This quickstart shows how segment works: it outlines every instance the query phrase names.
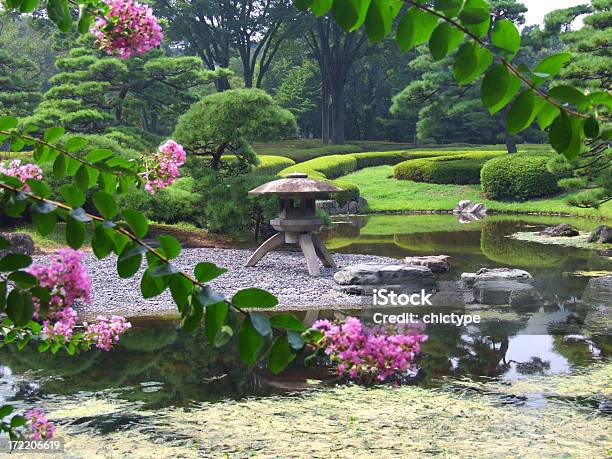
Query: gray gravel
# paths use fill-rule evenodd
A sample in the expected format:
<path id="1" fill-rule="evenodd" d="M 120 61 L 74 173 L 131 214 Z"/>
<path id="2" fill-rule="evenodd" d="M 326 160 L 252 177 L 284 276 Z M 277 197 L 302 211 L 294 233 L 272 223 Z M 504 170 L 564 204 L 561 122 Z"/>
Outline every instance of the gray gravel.
<path id="1" fill-rule="evenodd" d="M 295 310 L 334 308 L 360 306 L 361 297 L 343 293 L 333 289 L 334 282 L 332 277 L 336 269 L 322 268 L 320 278 L 309 277 L 305 260 L 301 252 L 282 251 L 270 253 L 254 267 L 246 268 L 244 264 L 252 252 L 252 250 L 204 248 L 184 249 L 178 259 L 174 260 L 174 264 L 181 270 L 192 273 L 196 264 L 203 261 L 208 261 L 230 270 L 212 282 L 211 286 L 229 297 L 239 289 L 249 287 L 257 287 L 265 289 L 277 296 L 279 300 L 278 309 Z M 93 254 L 86 254 L 84 260 L 92 280 L 92 305 L 83 305 L 78 308 L 80 314 L 83 318 L 97 315 L 120 314 L 128 317 L 170 315 L 178 313 L 168 291 L 158 297 L 146 300 L 141 297 L 139 285 L 141 274 L 129 279 L 121 279 L 116 272 L 116 257 L 110 257 L 104 260 L 97 260 Z M 389 258 L 369 255 L 334 254 L 333 257 L 339 269 L 348 265 L 366 262 L 390 262 L 395 260 Z M 35 257 L 42 260 L 46 257 Z"/>

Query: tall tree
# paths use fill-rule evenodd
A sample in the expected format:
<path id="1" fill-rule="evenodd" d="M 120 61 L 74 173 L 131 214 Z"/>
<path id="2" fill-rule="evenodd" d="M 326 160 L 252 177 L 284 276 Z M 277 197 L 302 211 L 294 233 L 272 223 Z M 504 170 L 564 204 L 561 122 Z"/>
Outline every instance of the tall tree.
<path id="1" fill-rule="evenodd" d="M 167 20 L 169 24 L 167 31 L 170 39 L 184 48 L 187 52 L 198 55 L 211 71 L 219 67 L 229 67 L 232 53 L 237 52 L 242 64 L 243 78 L 245 87 L 261 87 L 264 76 L 267 71 L 288 31 L 286 23 L 296 17 L 296 13 L 292 9 L 288 0 L 156 0 L 156 12 Z M 221 78 L 216 82 L 217 90 L 222 91 L 231 88 L 227 78 Z"/>
<path id="2" fill-rule="evenodd" d="M 39 102 L 41 97 L 39 85 L 36 79 L 37 74 L 36 72 L 37 68 L 34 62 L 27 58 L 19 58 L 11 56 L 8 52 L 0 47 L 0 116 L 10 115 L 13 116 L 25 116 L 30 113 Z"/>
<path id="3" fill-rule="evenodd" d="M 97 53 L 91 45 L 72 49 L 67 57 L 57 58 L 56 65 L 59 72 L 50 79 L 51 87 L 44 95 L 44 100 L 28 120 L 42 127 L 58 124 L 71 131 L 91 132 L 101 132 L 110 126 L 130 124 L 148 131 L 161 133 L 168 132 L 173 128 L 176 118 L 198 98 L 190 89 L 213 81 L 217 74 L 204 69 L 201 61 L 195 57 L 165 57 L 162 50 L 152 50 L 142 56 L 124 60 Z M 158 121 L 162 117 L 168 118 L 168 111 L 173 113 L 172 120 L 163 127 Z M 133 123 L 126 122 L 131 118 Z"/>
<path id="4" fill-rule="evenodd" d="M 361 49 L 366 41 L 366 35 L 361 32 L 344 32 L 332 18 L 325 17 L 315 19 L 314 28 L 308 32 L 306 39 L 319 66 L 322 82 L 322 104 L 321 108 L 322 138 L 323 143 L 343 144 L 345 140 L 345 101 L 344 97 L 348 74 L 351 67 L 358 57 Z"/>

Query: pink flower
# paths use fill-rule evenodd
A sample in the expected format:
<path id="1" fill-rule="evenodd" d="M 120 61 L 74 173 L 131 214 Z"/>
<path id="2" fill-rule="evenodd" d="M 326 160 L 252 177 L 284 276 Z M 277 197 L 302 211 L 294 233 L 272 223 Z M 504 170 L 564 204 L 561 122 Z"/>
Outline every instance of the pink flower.
<path id="1" fill-rule="evenodd" d="M 24 191 L 30 191 L 30 187 L 25 182 L 29 179 L 42 180 L 42 171 L 40 167 L 31 163 L 21 164 L 21 160 L 15 159 L 10 162 L 6 167 L 0 163 L 0 173 L 9 176 L 19 179 L 24 185 Z"/>
<path id="2" fill-rule="evenodd" d="M 147 170 L 142 175 L 146 178 L 145 188 L 150 194 L 154 194 L 159 190 L 171 185 L 180 175 L 179 167 L 185 163 L 186 155 L 182 146 L 173 140 L 169 140 L 159 147 L 157 152 L 150 158 L 145 159 L 145 163 Z"/>
<path id="3" fill-rule="evenodd" d="M 343 323 L 338 324 L 323 320 L 315 322 L 313 327 L 323 332 L 325 337 L 317 344 L 322 347 L 333 362 L 338 364 L 337 370 L 340 377 L 348 372 L 349 378 L 367 380 L 373 378 L 380 381 L 384 381 L 395 374 L 403 373 L 411 368 L 411 363 L 420 351 L 420 343 L 427 340 L 427 336 L 408 329 L 374 327 L 370 328 L 364 326 L 359 319 L 352 317 L 347 317 Z"/>
<path id="4" fill-rule="evenodd" d="M 150 7 L 132 0 L 107 0 L 110 10 L 106 17 L 98 19 L 90 31 L 96 38 L 101 49 L 112 55 L 116 53 L 121 59 L 126 59 L 136 55 L 141 55 L 150 49 L 160 45 L 163 37 L 162 30 Z"/>
<path id="5" fill-rule="evenodd" d="M 34 319 L 42 321 L 44 335 L 51 339 L 58 338 L 64 341 L 68 341 L 73 337 L 77 323 L 78 316 L 76 311 L 73 307 L 75 301 L 80 300 L 86 303 L 91 303 L 91 282 L 84 264 L 82 252 L 68 248 L 62 248 L 53 256 L 49 265 L 33 264 L 26 271 L 36 277 L 38 286 L 48 288 L 50 292 L 51 299 L 48 304 L 43 305 L 37 297 L 33 298 L 35 308 Z M 113 316 L 109 319 L 99 315 L 97 321 L 91 324 L 84 323 L 85 329 L 84 340 L 101 349 L 108 350 L 119 340 L 119 336 L 132 327 L 122 316 Z"/>
<path id="6" fill-rule="evenodd" d="M 25 413 L 25 417 L 29 422 L 28 430 L 30 434 L 30 438 L 37 441 L 43 439 L 52 439 L 56 429 L 50 421 L 48 421 L 43 411 L 38 409 L 30 409 Z"/>
<path id="7" fill-rule="evenodd" d="M 95 343 L 97 348 L 109 351 L 112 345 L 118 342 L 121 335 L 131 328 L 131 323 L 126 321 L 125 317 L 113 315 L 110 319 L 103 316 L 97 316 L 97 322 L 90 324 L 84 321 L 83 325 L 86 330 L 84 335 L 87 340 Z"/>

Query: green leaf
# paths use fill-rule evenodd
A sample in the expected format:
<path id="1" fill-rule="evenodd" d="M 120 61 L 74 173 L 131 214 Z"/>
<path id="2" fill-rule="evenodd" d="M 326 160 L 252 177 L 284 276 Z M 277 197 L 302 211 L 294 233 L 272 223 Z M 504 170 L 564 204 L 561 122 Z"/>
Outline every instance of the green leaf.
<path id="1" fill-rule="evenodd" d="M 56 226 L 57 218 L 54 212 L 47 212 L 45 211 L 56 206 L 47 203 L 38 203 L 32 206 L 32 219 L 36 230 L 41 236 L 46 236 L 52 233 Z M 44 207 L 45 212 L 39 212 Z"/>
<path id="2" fill-rule="evenodd" d="M 32 179 L 27 179 L 26 182 L 30 187 L 30 191 L 34 194 L 43 198 L 47 198 L 51 196 L 52 192 L 48 185 L 44 182 L 40 180 Z"/>
<path id="3" fill-rule="evenodd" d="M 275 341 L 270 351 L 268 365 L 273 374 L 277 374 L 284 370 L 291 361 L 295 359 L 296 354 L 291 347 L 286 336 L 279 336 Z"/>
<path id="4" fill-rule="evenodd" d="M 58 178 L 62 178 L 66 173 L 66 163 L 65 156 L 63 155 L 59 155 L 55 160 L 53 166 L 53 172 L 55 177 Z"/>
<path id="5" fill-rule="evenodd" d="M 0 421 L 4 418 L 10 415 L 13 411 L 13 407 L 10 405 L 4 405 L 0 406 Z"/>
<path id="6" fill-rule="evenodd" d="M 313 1 L 314 0 L 293 0 L 293 5 L 300 11 L 305 11 L 312 5 Z"/>
<path id="7" fill-rule="evenodd" d="M 469 83 L 482 74 L 486 70 L 493 60 L 493 55 L 487 50 L 481 47 L 474 42 L 465 42 L 458 50 L 453 67 L 453 74 L 455 78 L 461 85 Z"/>
<path id="8" fill-rule="evenodd" d="M 434 0 L 434 7 L 436 10 L 444 12 L 446 17 L 455 17 L 461 9 L 463 5 L 463 0 Z"/>
<path id="9" fill-rule="evenodd" d="M 102 172 L 98 178 L 98 184 L 100 189 L 112 195 L 116 190 L 117 186 L 117 178 L 112 174 Z"/>
<path id="10" fill-rule="evenodd" d="M 521 87 L 521 80 L 515 76 L 509 73 L 509 83 L 505 93 L 501 100 L 490 107 L 489 108 L 490 114 L 495 114 L 506 106 L 514 97 Z"/>
<path id="11" fill-rule="evenodd" d="M 20 415 L 16 415 L 11 418 L 11 420 L 10 424 L 11 428 L 15 428 L 20 427 L 26 424 L 27 421 L 25 417 Z"/>
<path id="12" fill-rule="evenodd" d="M 572 54 L 567 52 L 562 52 L 547 57 L 538 63 L 533 72 L 532 83 L 539 84 L 548 79 L 556 75 L 572 57 Z"/>
<path id="13" fill-rule="evenodd" d="M 264 314 L 260 312 L 250 312 L 249 315 L 252 324 L 255 329 L 259 334 L 263 336 L 269 336 L 272 332 L 271 324 L 269 318 Z"/>
<path id="14" fill-rule="evenodd" d="M 436 27 L 431 36 L 429 42 L 429 49 L 434 60 L 438 61 L 444 58 L 448 53 L 456 48 L 460 44 L 464 37 L 463 32 L 453 27 L 446 22 L 442 22 Z"/>
<path id="15" fill-rule="evenodd" d="M 551 145 L 557 152 L 561 153 L 567 149 L 571 142 L 572 133 L 571 130 L 571 124 L 568 116 L 562 111 L 554 120 L 551 125 L 549 132 L 549 140 Z"/>
<path id="16" fill-rule="evenodd" d="M 173 299 L 177 305 L 179 311 L 182 311 L 189 298 L 190 295 L 193 289 L 193 283 L 178 272 L 170 277 L 169 284 L 170 289 L 171 293 Z"/>
<path id="17" fill-rule="evenodd" d="M 418 45 L 425 43 L 429 40 L 438 23 L 438 18 L 417 8 L 414 7 L 409 9 L 399 22 L 396 32 L 396 41 L 400 50 L 407 51 Z"/>
<path id="18" fill-rule="evenodd" d="M 486 0 L 467 0 L 464 5 L 464 6 L 459 15 L 459 17 L 464 25 L 474 25 L 483 23 L 490 19 L 490 12 Z"/>
<path id="19" fill-rule="evenodd" d="M 256 288 L 246 288 L 238 291 L 232 298 L 232 304 L 242 308 L 269 308 L 274 307 L 279 303 L 276 297 L 270 293 L 262 289 Z"/>
<path id="20" fill-rule="evenodd" d="M 114 246 L 114 242 L 112 238 L 108 233 L 108 229 L 101 225 L 98 225 L 95 229 L 93 234 L 91 243 L 92 249 L 94 253 L 98 259 L 102 259 L 108 256 L 112 251 Z"/>
<path id="21" fill-rule="evenodd" d="M 66 241 L 69 246 L 74 249 L 79 249 L 83 245 L 85 238 L 86 232 L 85 227 L 83 222 L 74 218 L 68 218 L 66 224 Z"/>
<path id="22" fill-rule="evenodd" d="M 51 127 L 47 129 L 46 130 L 43 137 L 46 142 L 52 144 L 57 141 L 64 135 L 65 131 L 63 127 Z"/>
<path id="23" fill-rule="evenodd" d="M 293 330 L 301 332 L 305 330 L 304 324 L 297 318 L 293 314 L 287 313 L 282 313 L 275 315 L 270 318 L 271 325 L 276 328 L 279 328 L 287 330 Z"/>
<path id="24" fill-rule="evenodd" d="M 6 304 L 7 285 L 7 281 L 0 281 L 0 311 L 4 311 Z"/>
<path id="25" fill-rule="evenodd" d="M 560 85 L 553 88 L 549 90 L 548 95 L 554 99 L 574 105 L 579 109 L 580 109 L 589 103 L 588 98 L 579 90 L 571 86 L 564 85 Z"/>
<path id="26" fill-rule="evenodd" d="M 11 116 L 3 116 L 5 117 L 0 117 L 0 130 L 7 131 L 13 129 L 17 126 L 19 121 L 18 118 Z"/>
<path id="27" fill-rule="evenodd" d="M 38 0 L 23 0 L 21 3 L 20 8 L 20 12 L 23 13 L 29 13 L 33 11 L 38 5 Z"/>
<path id="28" fill-rule="evenodd" d="M 123 216 L 131 229 L 138 238 L 142 238 L 146 236 L 148 232 L 148 223 L 146 218 L 143 213 L 129 209 L 123 210 Z"/>
<path id="29" fill-rule="evenodd" d="M 332 8 L 332 13 L 337 23 L 343 30 L 348 32 L 357 22 L 359 18 L 358 4 L 359 0 L 334 0 Z"/>
<path id="30" fill-rule="evenodd" d="M 165 256 L 170 259 L 173 259 L 179 256 L 181 250 L 181 246 L 177 239 L 171 236 L 167 235 L 162 235 L 157 238 L 160 244 L 161 249 L 162 249 Z"/>
<path id="31" fill-rule="evenodd" d="M 24 271 L 16 271 L 11 273 L 8 277 L 8 279 L 16 284 L 19 288 L 23 289 L 27 289 L 32 287 L 37 284 L 37 278 L 31 274 Z"/>
<path id="32" fill-rule="evenodd" d="M 153 271 L 161 267 L 156 267 L 154 268 L 148 268 L 143 274 L 140 285 L 141 291 L 143 298 L 147 299 L 155 297 L 159 295 L 165 291 L 168 285 L 168 279 L 164 278 L 159 275 L 154 274 Z"/>
<path id="33" fill-rule="evenodd" d="M 216 348 L 220 348 L 229 342 L 233 336 L 233 329 L 227 325 L 223 325 L 220 329 L 216 335 L 214 339 L 214 345 Z"/>
<path id="34" fill-rule="evenodd" d="M 365 22 L 365 28 L 368 38 L 373 42 L 380 42 L 386 37 L 391 29 L 393 18 L 388 0 L 371 0 L 368 10 Z"/>
<path id="35" fill-rule="evenodd" d="M 257 354 L 263 343 L 263 337 L 255 330 L 248 315 L 244 320 L 241 327 L 239 337 L 239 353 L 242 361 L 249 365 L 254 365 L 257 360 Z"/>
<path id="36" fill-rule="evenodd" d="M 80 34 L 84 34 L 88 33 L 90 29 L 93 22 L 93 16 L 86 10 L 86 5 L 80 4 L 80 14 L 78 22 L 77 29 Z"/>
<path id="37" fill-rule="evenodd" d="M 324 15 L 331 9 L 334 0 L 313 0 L 313 1 L 310 7 L 313 13 L 316 17 L 320 17 Z"/>
<path id="38" fill-rule="evenodd" d="M 18 253 L 9 253 L 0 259 L 0 271 L 4 272 L 13 271 L 25 268 L 31 265 L 32 261 L 31 257 L 27 255 Z"/>
<path id="39" fill-rule="evenodd" d="M 182 319 L 181 325 L 184 330 L 191 333 L 192 332 L 199 328 L 203 314 L 203 306 L 197 302 L 192 302 L 189 309 L 187 310 L 188 314 Z"/>
<path id="40" fill-rule="evenodd" d="M 543 130 L 547 128 L 559 114 L 560 110 L 552 104 L 546 103 L 543 107 L 538 114 L 537 118 L 537 122 L 541 130 Z"/>
<path id="41" fill-rule="evenodd" d="M 34 306 L 32 303 L 31 298 L 25 295 L 18 289 L 14 289 L 8 294 L 6 312 L 9 318 L 18 326 L 24 326 L 31 320 L 35 310 Z"/>
<path id="42" fill-rule="evenodd" d="M 12 244 L 5 238 L 6 237 L 0 236 L 0 249 L 8 249 L 12 248 Z"/>
<path id="43" fill-rule="evenodd" d="M 214 279 L 227 272 L 227 269 L 217 267 L 214 263 L 206 262 L 202 262 L 197 264 L 194 270 L 194 274 L 198 281 L 202 283 L 206 283 Z"/>
<path id="44" fill-rule="evenodd" d="M 528 127 L 534 120 L 540 108 L 542 108 L 542 104 L 536 103 L 536 98 L 531 90 L 525 90 L 518 96 L 508 111 L 506 124 L 509 132 L 513 134 L 521 131 Z"/>
<path id="45" fill-rule="evenodd" d="M 79 167 L 79 168 L 75 176 L 75 180 L 78 188 L 83 191 L 88 190 L 89 186 L 90 177 L 88 167 L 89 166 L 83 165 Z"/>
<path id="46" fill-rule="evenodd" d="M 109 194 L 103 191 L 98 191 L 93 194 L 92 199 L 95 206 L 102 215 L 107 219 L 111 220 L 117 214 L 118 210 L 117 205 L 113 197 Z"/>
<path id="47" fill-rule="evenodd" d="M 112 151 L 107 149 L 91 149 L 87 154 L 85 158 L 88 162 L 93 163 L 99 162 L 109 158 L 113 156 Z"/>
<path id="48" fill-rule="evenodd" d="M 491 41 L 496 47 L 509 52 L 507 57 L 512 58 L 516 55 L 520 47 L 521 39 L 520 34 L 513 22 L 507 19 L 503 19 L 496 21 L 491 32 Z"/>
<path id="49" fill-rule="evenodd" d="M 207 339 L 214 346 L 216 338 L 224 323 L 228 313 L 228 306 L 226 302 L 222 301 L 220 302 L 211 304 L 206 307 L 206 313 L 204 327 L 204 332 Z"/>
<path id="50" fill-rule="evenodd" d="M 76 136 L 71 138 L 66 142 L 65 147 L 64 147 L 66 151 L 71 152 L 75 152 L 79 150 L 84 146 L 87 144 L 87 140 L 85 138 Z"/>
<path id="51" fill-rule="evenodd" d="M 503 64 L 497 64 L 488 71 L 482 81 L 481 88 L 481 97 L 484 107 L 490 107 L 501 101 L 509 87 L 510 79 L 510 75 Z"/>
<path id="52" fill-rule="evenodd" d="M 117 272 L 121 278 L 130 278 L 139 270 L 142 262 L 142 250 L 145 249 L 138 245 L 133 245 L 130 247 L 126 247 L 123 251 L 117 262 Z"/>
<path id="53" fill-rule="evenodd" d="M 592 116 L 585 120 L 583 127 L 583 130 L 586 137 L 594 139 L 598 137 L 599 133 L 599 124 L 597 120 L 594 116 Z"/>
<path id="54" fill-rule="evenodd" d="M 211 304 L 214 304 L 219 302 L 224 301 L 224 296 L 214 290 L 208 286 L 203 286 L 200 290 L 198 296 L 198 300 L 202 306 L 206 307 Z"/>
<path id="55" fill-rule="evenodd" d="M 301 350 L 304 346 L 305 343 L 301 337 L 301 334 L 295 331 L 291 330 L 290 329 L 287 333 L 287 338 L 289 345 L 290 346 L 292 350 L 297 351 Z"/>

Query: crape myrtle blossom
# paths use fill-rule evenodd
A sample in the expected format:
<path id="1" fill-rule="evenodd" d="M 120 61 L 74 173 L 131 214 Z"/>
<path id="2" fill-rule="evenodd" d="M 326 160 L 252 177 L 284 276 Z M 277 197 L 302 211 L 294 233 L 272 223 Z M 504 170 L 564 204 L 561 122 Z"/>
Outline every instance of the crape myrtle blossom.
<path id="1" fill-rule="evenodd" d="M 89 304 L 91 300 L 91 281 L 83 262 L 83 252 L 67 248 L 61 248 L 51 259 L 51 264 L 45 265 L 36 263 L 27 268 L 26 272 L 36 277 L 38 286 L 48 288 L 50 293 L 50 301 L 44 305 L 38 298 L 33 297 L 35 311 L 32 318 L 42 322 L 44 335 L 51 339 L 57 339 L 68 342 L 75 333 L 78 318 L 77 313 L 73 306 L 77 299 Z M 114 316 L 109 319 L 100 315 L 95 323 L 84 323 L 85 331 L 83 335 L 84 341 L 101 349 L 110 350 L 111 346 L 119 340 L 119 336 L 132 327 L 122 316 Z"/>
<path id="2" fill-rule="evenodd" d="M 25 413 L 25 417 L 29 422 L 27 429 L 30 439 L 35 441 L 46 440 L 53 438 L 56 428 L 51 422 L 47 420 L 46 416 L 42 410 L 38 409 L 30 409 Z"/>
<path id="3" fill-rule="evenodd" d="M 394 327 L 365 327 L 358 318 L 347 317 L 344 323 L 333 323 L 327 320 L 318 320 L 312 326 L 323 333 L 323 337 L 318 344 L 337 366 L 339 376 L 348 374 L 348 378 L 366 380 L 374 378 L 381 382 L 394 375 L 403 373 L 412 368 L 412 361 L 420 352 L 420 344 L 428 339 L 427 335 L 421 334 L 419 330 L 405 330 Z"/>
<path id="4" fill-rule="evenodd" d="M 169 140 L 160 146 L 155 154 L 143 160 L 147 170 L 141 174 L 146 179 L 145 190 L 152 194 L 172 184 L 180 175 L 179 167 L 185 163 L 186 155 L 182 146 L 173 140 Z"/>
<path id="5" fill-rule="evenodd" d="M 31 163 L 22 164 L 21 159 L 16 159 L 9 162 L 8 165 L 0 164 L 0 173 L 9 176 L 14 177 L 21 181 L 24 185 L 24 191 L 30 191 L 30 187 L 25 182 L 29 179 L 42 180 L 42 171 L 39 166 Z"/>
<path id="6" fill-rule="evenodd" d="M 110 9 L 109 13 L 104 17 L 98 18 L 90 32 L 96 37 L 99 47 L 111 55 L 115 54 L 122 59 L 126 59 L 136 55 L 141 55 L 150 49 L 160 45 L 163 37 L 162 30 L 152 10 L 148 5 L 129 0 L 108 0 L 107 3 Z"/>

